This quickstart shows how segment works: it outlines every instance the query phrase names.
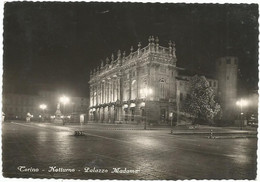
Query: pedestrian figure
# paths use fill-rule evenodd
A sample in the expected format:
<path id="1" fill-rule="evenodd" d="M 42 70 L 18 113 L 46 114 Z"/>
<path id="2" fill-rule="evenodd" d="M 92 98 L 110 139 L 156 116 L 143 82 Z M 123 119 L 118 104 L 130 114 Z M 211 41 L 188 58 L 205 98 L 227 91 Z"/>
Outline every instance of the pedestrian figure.
<path id="1" fill-rule="evenodd" d="M 30 122 L 30 118 L 33 116 L 29 113 L 27 113 L 26 122 Z"/>
<path id="2" fill-rule="evenodd" d="M 2 122 L 4 122 L 5 114 L 6 113 L 2 112 Z"/>

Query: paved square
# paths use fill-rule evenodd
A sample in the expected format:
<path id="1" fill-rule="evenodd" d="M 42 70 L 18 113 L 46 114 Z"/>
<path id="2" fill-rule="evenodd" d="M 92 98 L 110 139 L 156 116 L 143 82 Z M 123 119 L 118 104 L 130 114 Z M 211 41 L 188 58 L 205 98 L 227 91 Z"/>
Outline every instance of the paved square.
<path id="1" fill-rule="evenodd" d="M 85 136 L 73 136 L 75 126 L 56 126 L 49 124 L 23 123 L 13 123 L 3 123 L 2 127 L 3 133 L 3 173 L 4 177 L 67 178 L 90 179 L 255 179 L 256 175 L 256 158 L 257 138 L 223 139 L 209 139 L 204 136 L 197 136 L 191 135 L 183 136 L 178 136 L 170 135 L 168 130 L 100 130 L 88 128 L 87 125 L 82 128 L 86 134 Z M 26 168 L 38 168 L 40 172 L 24 172 L 17 169 L 20 166 L 26 166 Z M 61 172 L 65 169 L 74 169 L 76 172 Z M 113 170 L 120 168 L 122 173 L 112 173 Z M 100 173 L 99 169 L 109 170 L 107 173 Z M 56 167 L 58 172 L 48 171 Z M 124 173 L 128 170 L 129 173 Z"/>

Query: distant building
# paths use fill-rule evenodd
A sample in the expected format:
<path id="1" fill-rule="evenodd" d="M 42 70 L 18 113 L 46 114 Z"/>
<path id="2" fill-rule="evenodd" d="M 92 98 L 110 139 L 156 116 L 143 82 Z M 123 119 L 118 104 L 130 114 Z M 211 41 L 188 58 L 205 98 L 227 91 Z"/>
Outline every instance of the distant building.
<path id="1" fill-rule="evenodd" d="M 33 115 L 35 116 L 39 114 L 40 112 L 39 108 L 40 100 L 41 100 L 39 96 L 35 95 L 15 94 L 4 94 L 2 98 L 4 98 L 2 100 L 3 108 L 2 106 L 3 111 L 5 114 L 5 119 L 25 119 L 28 112 Z"/>
<path id="2" fill-rule="evenodd" d="M 43 115 L 48 119 L 55 115 L 56 108 L 59 101 L 59 97 L 61 96 L 58 92 L 46 91 L 41 91 L 36 95 L 21 94 L 13 93 L 9 93 L 3 94 L 3 111 L 5 114 L 5 120 L 14 119 L 21 120 L 25 120 L 27 113 L 29 113 L 33 116 L 32 120 L 40 120 Z M 88 115 L 87 111 L 89 106 L 89 99 L 84 97 L 70 97 L 70 103 L 65 106 L 61 105 L 62 114 L 65 114 L 71 116 L 71 122 L 78 122 L 81 114 L 85 115 L 86 118 Z M 48 106 L 44 112 L 40 107 L 42 103 Z"/>
<path id="3" fill-rule="evenodd" d="M 121 122 L 124 123 L 138 123 L 142 121 L 146 118 L 150 123 L 168 124 L 171 119 L 177 120 L 180 102 L 184 102 L 188 89 L 187 89 L 190 76 L 180 74 L 183 70 L 176 66 L 177 60 L 175 52 L 175 44 L 170 41 L 168 47 L 159 45 L 159 39 L 151 36 L 148 41 L 148 45 L 142 48 L 139 42 L 137 52 L 131 47 L 129 56 L 119 50 L 116 59 L 112 53 L 111 59 L 106 58 L 105 63 L 102 61 L 100 66 L 93 70 L 90 76 L 90 98 L 89 119 L 94 122 L 115 123 Z M 219 67 L 217 67 L 217 78 L 207 78 L 209 84 L 215 92 L 217 96 L 220 96 L 223 103 L 223 107 L 227 109 L 228 101 L 233 102 L 236 97 L 236 85 L 237 58 L 229 57 L 220 59 Z M 228 98 L 227 102 L 224 101 Z"/>

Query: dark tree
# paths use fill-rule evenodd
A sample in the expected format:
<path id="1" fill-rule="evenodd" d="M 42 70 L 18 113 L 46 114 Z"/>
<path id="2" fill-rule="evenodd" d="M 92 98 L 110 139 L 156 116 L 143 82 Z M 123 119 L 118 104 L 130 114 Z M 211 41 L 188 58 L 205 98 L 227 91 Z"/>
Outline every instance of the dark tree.
<path id="1" fill-rule="evenodd" d="M 219 118 L 219 114 L 221 110 L 220 106 L 215 100 L 215 95 L 213 89 L 210 87 L 208 82 L 204 76 L 200 76 L 196 75 L 189 80 L 189 92 L 188 97 L 187 97 L 183 106 L 184 111 L 188 113 L 194 117 L 194 124 L 197 123 L 206 123 L 213 124 L 214 120 L 214 119 L 217 115 Z"/>

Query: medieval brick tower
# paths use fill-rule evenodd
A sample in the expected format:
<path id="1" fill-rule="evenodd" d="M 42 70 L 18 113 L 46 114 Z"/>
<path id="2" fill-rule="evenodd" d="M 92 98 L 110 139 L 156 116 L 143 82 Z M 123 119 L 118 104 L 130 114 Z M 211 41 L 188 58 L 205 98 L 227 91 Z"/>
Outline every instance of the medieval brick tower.
<path id="1" fill-rule="evenodd" d="M 217 60 L 216 71 L 217 69 L 217 78 L 219 86 L 218 89 L 218 95 L 220 100 L 223 113 L 223 117 L 221 117 L 225 120 L 230 120 L 234 119 L 235 116 L 237 95 L 237 78 L 238 62 L 238 58 L 236 57 L 228 56 L 226 57 L 222 57 L 218 59 Z"/>

